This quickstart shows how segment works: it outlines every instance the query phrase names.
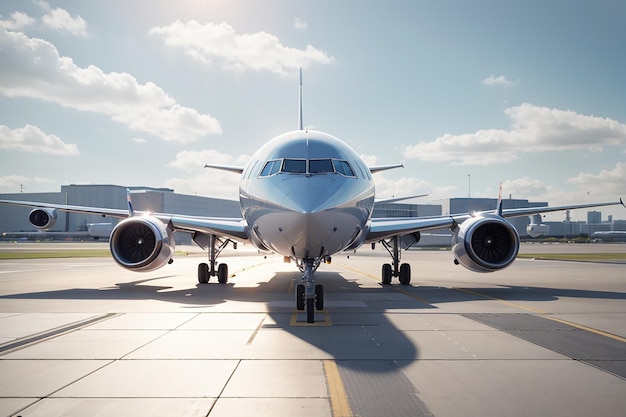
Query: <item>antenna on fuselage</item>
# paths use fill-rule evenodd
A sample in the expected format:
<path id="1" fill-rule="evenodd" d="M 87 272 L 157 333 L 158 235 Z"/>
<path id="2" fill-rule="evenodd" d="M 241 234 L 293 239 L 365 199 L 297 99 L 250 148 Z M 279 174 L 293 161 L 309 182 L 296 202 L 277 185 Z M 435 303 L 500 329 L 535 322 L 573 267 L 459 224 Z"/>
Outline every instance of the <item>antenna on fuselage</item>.
<path id="1" fill-rule="evenodd" d="M 299 73 L 299 130 L 304 130 L 303 125 L 302 102 L 303 101 L 302 94 L 303 90 L 302 75 L 302 69 L 300 66 Z"/>

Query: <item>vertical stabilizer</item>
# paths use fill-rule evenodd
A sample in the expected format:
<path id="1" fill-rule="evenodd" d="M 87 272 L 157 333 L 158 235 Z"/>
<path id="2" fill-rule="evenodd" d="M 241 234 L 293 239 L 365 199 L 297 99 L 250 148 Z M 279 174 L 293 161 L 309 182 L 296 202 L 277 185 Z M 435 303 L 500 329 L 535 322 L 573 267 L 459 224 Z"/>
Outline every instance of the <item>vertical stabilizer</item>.
<path id="1" fill-rule="evenodd" d="M 302 94 L 303 90 L 302 75 L 302 69 L 300 66 L 299 73 L 299 110 L 298 114 L 299 122 L 299 130 L 304 130 L 303 125 L 302 103 L 303 99 Z"/>
<path id="2" fill-rule="evenodd" d="M 127 188 L 127 203 L 128 207 L 129 217 L 133 217 L 134 215 L 134 211 L 131 198 L 131 193 L 129 188 Z"/>
<path id="3" fill-rule="evenodd" d="M 499 193 L 496 210 L 498 216 L 502 217 L 502 183 L 500 183 L 499 189 Z"/>

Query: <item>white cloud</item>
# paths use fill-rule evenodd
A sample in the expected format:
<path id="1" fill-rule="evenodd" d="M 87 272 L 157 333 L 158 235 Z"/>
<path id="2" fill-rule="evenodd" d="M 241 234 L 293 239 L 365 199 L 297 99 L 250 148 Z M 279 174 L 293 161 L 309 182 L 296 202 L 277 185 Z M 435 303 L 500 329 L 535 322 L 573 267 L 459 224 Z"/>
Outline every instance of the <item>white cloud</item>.
<path id="1" fill-rule="evenodd" d="M 49 12 L 42 17 L 43 26 L 61 32 L 67 32 L 76 36 L 87 37 L 87 25 L 84 19 L 78 15 L 74 17 L 69 14 L 65 9 L 58 8 L 50 9 L 49 5 L 44 2 L 40 2 Z"/>
<path id="2" fill-rule="evenodd" d="M 570 183 L 576 185 L 580 192 L 590 195 L 596 195 L 601 194 L 607 197 L 611 201 L 617 201 L 620 196 L 626 197 L 626 163 L 620 161 L 614 168 L 601 170 L 597 175 L 580 172 L 577 176 L 566 180 Z"/>
<path id="3" fill-rule="evenodd" d="M 305 30 L 309 27 L 308 26 L 307 22 L 300 18 L 295 18 L 294 21 L 294 28 L 298 30 Z"/>
<path id="4" fill-rule="evenodd" d="M 506 76 L 502 75 L 496 77 L 492 75 L 489 76 L 482 81 L 482 84 L 490 86 L 497 85 L 508 86 L 515 85 L 519 82 L 517 81 L 513 81 L 508 79 Z"/>
<path id="5" fill-rule="evenodd" d="M 378 156 L 374 155 L 369 155 L 361 154 L 360 156 L 368 167 L 377 165 L 380 163 L 380 159 Z"/>
<path id="6" fill-rule="evenodd" d="M 211 116 L 200 114 L 197 110 L 179 105 L 158 86 L 150 82 L 141 84 L 129 73 L 106 73 L 94 65 L 84 68 L 78 67 L 70 57 L 61 57 L 54 45 L 42 39 L 29 37 L 22 33 L 10 32 L 0 28 L 0 93 L 10 97 L 31 97 L 53 102 L 75 110 L 96 112 L 109 115 L 116 121 L 124 124 L 131 130 L 153 134 L 167 141 L 190 142 L 210 133 L 221 133 L 220 123 Z"/>
<path id="7" fill-rule="evenodd" d="M 24 128 L 10 129 L 6 126 L 0 124 L 0 149 L 16 150 L 34 153 L 40 153 L 63 156 L 79 156 L 79 151 L 77 145 L 73 144 L 65 144 L 58 136 L 46 134 L 37 127 L 28 124 Z"/>
<path id="8" fill-rule="evenodd" d="M 71 16 L 67 10 L 60 8 L 52 8 L 46 1 L 35 2 L 47 12 L 40 20 L 18 11 L 11 13 L 11 20 L 0 20 L 0 26 L 7 30 L 20 31 L 39 22 L 41 28 L 55 30 L 59 32 L 66 32 L 76 36 L 87 37 L 87 23 L 81 16 Z"/>
<path id="9" fill-rule="evenodd" d="M 525 103 L 519 106 L 508 108 L 505 112 L 511 120 L 511 126 L 509 130 L 494 129 L 480 130 L 474 133 L 456 135 L 446 134 L 430 142 L 423 142 L 407 147 L 404 152 L 404 157 L 430 161 L 443 161 L 464 165 L 487 165 L 508 163 L 516 159 L 519 153 L 571 150 L 601 151 L 605 146 L 616 146 L 626 143 L 626 125 L 611 119 L 582 115 L 572 111 L 546 108 Z"/>
<path id="10" fill-rule="evenodd" d="M 11 13 L 11 20 L 0 20 L 0 26 L 7 30 L 11 30 L 15 31 L 18 30 L 22 30 L 27 27 L 32 25 L 35 23 L 35 19 L 31 17 L 24 13 L 18 11 Z"/>
<path id="11" fill-rule="evenodd" d="M 247 155 L 234 156 L 213 150 L 205 150 L 201 151 L 182 151 L 177 154 L 175 160 L 171 161 L 168 166 L 182 170 L 189 174 L 182 178 L 172 178 L 166 182 L 164 186 L 174 189 L 178 193 L 208 196 L 233 200 L 238 200 L 238 189 L 241 176 L 234 173 L 215 169 L 203 168 L 206 163 L 227 165 L 244 166 L 249 162 L 251 157 Z"/>
<path id="12" fill-rule="evenodd" d="M 384 199 L 391 198 L 396 198 L 413 195 L 422 194 L 432 194 L 434 190 L 433 186 L 427 182 L 413 177 L 403 177 L 396 179 L 389 179 L 379 174 L 373 176 L 375 181 L 376 191 L 376 198 Z M 418 202 L 424 203 L 433 198 L 431 196 L 426 200 L 423 199 Z"/>
<path id="13" fill-rule="evenodd" d="M 167 46 L 180 48 L 187 54 L 197 60 L 208 63 L 215 59 L 221 59 L 227 69 L 240 70 L 250 69 L 260 71 L 264 70 L 283 75 L 293 73 L 300 67 L 305 68 L 314 63 L 329 63 L 333 61 L 332 57 L 310 45 L 303 49 L 292 48 L 284 46 L 276 36 L 265 32 L 259 32 L 252 34 L 237 34 L 234 28 L 225 23 L 218 24 L 210 23 L 202 24 L 194 20 L 184 23 L 177 21 L 168 26 L 154 27 L 150 29 L 149 33 L 159 35 L 163 37 Z"/>
<path id="14" fill-rule="evenodd" d="M 18 175 L 0 176 L 0 190 L 5 193 L 16 193 L 21 191 L 32 192 L 39 189 L 42 185 L 49 189 L 50 184 L 55 184 L 58 182 L 49 178 L 33 177 L 29 177 Z"/>
<path id="15" fill-rule="evenodd" d="M 243 155 L 237 157 L 214 150 L 203 150 L 201 151 L 182 151 L 177 154 L 175 160 L 172 161 L 167 165 L 175 168 L 189 172 L 195 171 L 203 167 L 207 163 L 226 165 L 240 165 L 242 166 L 249 162 L 251 156 Z"/>

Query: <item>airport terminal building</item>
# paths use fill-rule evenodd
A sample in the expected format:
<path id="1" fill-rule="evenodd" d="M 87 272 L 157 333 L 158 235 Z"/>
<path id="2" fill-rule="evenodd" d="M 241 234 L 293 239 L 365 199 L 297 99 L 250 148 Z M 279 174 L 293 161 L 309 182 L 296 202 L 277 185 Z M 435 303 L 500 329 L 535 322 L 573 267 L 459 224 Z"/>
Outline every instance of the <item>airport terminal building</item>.
<path id="1" fill-rule="evenodd" d="M 127 189 L 131 191 L 134 210 L 160 213 L 172 213 L 190 215 L 237 218 L 241 215 L 238 201 L 190 195 L 176 194 L 173 189 L 132 186 L 86 184 L 88 185 L 62 185 L 61 192 L 0 194 L 0 199 L 15 200 L 122 209 L 127 209 Z M 496 209 L 497 199 L 479 198 L 450 198 L 430 204 L 377 203 L 374 208 L 374 217 L 405 217 L 434 216 Z M 57 221 L 46 237 L 61 239 L 68 237 L 89 239 L 95 236 L 106 239 L 117 222 L 115 218 L 73 213 L 58 212 Z M 0 235 L 9 238 L 30 238 L 42 236 L 30 223 L 28 219 L 30 208 L 0 205 Z M 546 235 L 553 236 L 570 236 L 597 230 L 618 230 L 606 224 L 601 224 L 598 212 L 590 212 L 592 222 L 549 222 L 550 230 Z M 548 205 L 547 202 L 531 202 L 527 200 L 510 198 L 503 200 L 503 208 L 539 207 Z M 528 237 L 527 227 L 530 222 L 528 217 L 509 219 L 521 237 Z M 191 236 L 186 233 L 178 233 L 175 240 L 179 243 L 191 243 Z M 446 229 L 442 233 L 450 233 Z"/>

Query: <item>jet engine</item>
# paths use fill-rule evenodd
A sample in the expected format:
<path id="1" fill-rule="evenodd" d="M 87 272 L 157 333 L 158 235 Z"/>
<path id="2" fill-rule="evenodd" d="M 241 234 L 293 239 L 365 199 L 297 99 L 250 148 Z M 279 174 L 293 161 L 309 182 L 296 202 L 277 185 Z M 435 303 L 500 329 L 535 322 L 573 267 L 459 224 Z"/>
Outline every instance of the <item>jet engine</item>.
<path id="1" fill-rule="evenodd" d="M 143 217 L 131 217 L 123 220 L 115 226 L 110 237 L 110 248 L 113 258 L 121 267 L 138 272 L 148 272 L 160 268 L 170 261 L 174 253 L 175 243 L 172 230 L 168 229 L 166 225 L 157 218 L 147 216 Z"/>
<path id="2" fill-rule="evenodd" d="M 518 253 L 520 238 L 513 225 L 498 215 L 482 215 L 484 216 L 469 219 L 463 222 L 457 229 L 452 238 L 453 251 L 455 258 L 455 263 L 459 263 L 466 268 L 476 272 L 493 272 L 509 266 L 515 259 Z"/>
<path id="3" fill-rule="evenodd" d="M 56 209 L 40 208 L 36 208 L 31 211 L 29 215 L 29 220 L 32 225 L 36 228 L 42 230 L 47 230 L 54 226 L 56 222 L 57 218 L 57 213 Z"/>

